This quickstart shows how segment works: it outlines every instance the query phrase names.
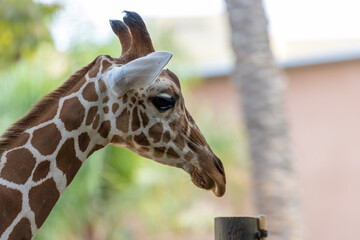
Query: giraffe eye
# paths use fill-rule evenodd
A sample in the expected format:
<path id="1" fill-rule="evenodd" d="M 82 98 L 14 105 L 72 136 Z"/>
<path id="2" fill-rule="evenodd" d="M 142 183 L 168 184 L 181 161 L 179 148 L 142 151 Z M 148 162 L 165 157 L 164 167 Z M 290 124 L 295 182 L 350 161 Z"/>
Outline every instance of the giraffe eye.
<path id="1" fill-rule="evenodd" d="M 150 100 L 155 107 L 161 112 L 164 112 L 174 107 L 175 103 L 175 99 L 173 97 L 167 96 L 158 96 L 156 97 L 151 97 Z"/>

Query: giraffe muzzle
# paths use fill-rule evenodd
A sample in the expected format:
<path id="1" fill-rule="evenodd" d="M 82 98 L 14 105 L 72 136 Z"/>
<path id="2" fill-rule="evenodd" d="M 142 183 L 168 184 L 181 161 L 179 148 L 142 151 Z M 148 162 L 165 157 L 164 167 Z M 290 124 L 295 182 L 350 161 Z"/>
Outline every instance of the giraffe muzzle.
<path id="1" fill-rule="evenodd" d="M 215 155 L 215 158 L 210 160 L 201 160 L 200 168 L 194 167 L 190 173 L 192 182 L 197 186 L 201 188 L 209 190 L 211 189 L 217 197 L 223 196 L 226 190 L 226 179 L 224 170 L 221 162 Z"/>
<path id="2" fill-rule="evenodd" d="M 212 160 L 212 164 L 214 165 L 209 167 L 210 168 L 209 170 L 205 170 L 209 175 L 211 179 L 212 179 L 214 183 L 214 188 L 213 186 L 212 190 L 217 197 L 220 197 L 224 195 L 226 190 L 226 180 L 225 173 L 221 160 L 215 156 L 216 157 Z M 215 170 L 214 167 L 212 167 L 215 166 Z"/>

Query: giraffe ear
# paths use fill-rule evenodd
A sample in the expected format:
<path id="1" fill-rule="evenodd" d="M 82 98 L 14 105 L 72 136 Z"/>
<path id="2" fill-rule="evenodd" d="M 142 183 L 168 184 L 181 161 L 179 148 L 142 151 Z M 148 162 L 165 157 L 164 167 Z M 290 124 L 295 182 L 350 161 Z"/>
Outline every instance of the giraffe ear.
<path id="1" fill-rule="evenodd" d="M 127 91 L 131 89 L 144 87 L 152 83 L 159 75 L 171 58 L 173 54 L 169 52 L 159 51 L 157 52 L 153 52 L 143 57 L 138 58 L 120 67 L 116 67 L 109 71 L 105 73 L 104 79 L 108 84 L 114 93 L 118 96 L 124 95 Z"/>

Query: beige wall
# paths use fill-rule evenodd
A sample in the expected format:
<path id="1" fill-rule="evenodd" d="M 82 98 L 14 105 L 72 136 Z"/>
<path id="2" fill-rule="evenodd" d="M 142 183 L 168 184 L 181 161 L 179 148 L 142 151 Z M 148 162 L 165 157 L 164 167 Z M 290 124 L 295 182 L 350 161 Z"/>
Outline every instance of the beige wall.
<path id="1" fill-rule="evenodd" d="M 360 164 L 360 60 L 286 69 L 285 72 L 289 80 L 287 99 L 288 114 L 290 119 L 292 140 L 300 181 L 304 207 L 304 215 L 309 239 L 325 239 L 329 240 L 348 239 L 359 239 L 357 232 L 360 216 Z M 220 118 L 231 115 L 237 125 L 241 120 L 239 116 L 239 103 L 235 89 L 227 77 L 207 80 L 191 94 L 186 98 L 190 102 L 194 100 L 198 106 L 207 105 L 217 113 L 214 117 L 222 121 L 229 118 Z M 192 104 L 188 104 L 191 110 Z"/>
<path id="2" fill-rule="evenodd" d="M 358 227 L 360 216 L 360 190 L 357 186 L 360 180 L 360 60 L 296 68 L 285 70 L 289 78 L 288 103 L 288 109 L 291 122 L 294 147 L 301 182 L 304 205 L 304 212 L 309 234 L 311 239 L 355 239 L 359 237 L 353 235 Z"/>

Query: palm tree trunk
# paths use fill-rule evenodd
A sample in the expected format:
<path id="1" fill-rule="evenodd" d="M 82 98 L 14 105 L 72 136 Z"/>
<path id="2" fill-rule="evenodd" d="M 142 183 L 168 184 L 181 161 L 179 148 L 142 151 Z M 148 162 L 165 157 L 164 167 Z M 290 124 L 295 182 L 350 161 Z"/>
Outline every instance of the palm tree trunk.
<path id="1" fill-rule="evenodd" d="M 267 22 L 261 0 L 226 0 L 232 32 L 232 43 L 236 58 L 236 66 L 233 77 L 240 91 L 242 106 L 250 144 L 250 154 L 252 159 L 254 198 L 257 211 L 267 215 L 270 234 L 270 239 L 285 240 L 302 239 L 302 230 L 298 184 L 294 166 L 288 131 L 288 127 L 285 110 L 285 95 L 286 85 L 285 78 L 275 63 L 270 50 L 267 29 Z"/>

